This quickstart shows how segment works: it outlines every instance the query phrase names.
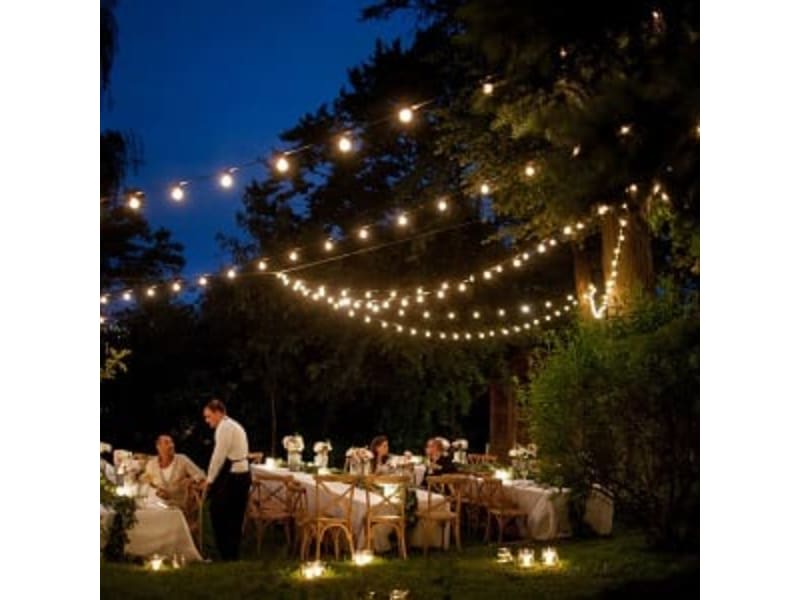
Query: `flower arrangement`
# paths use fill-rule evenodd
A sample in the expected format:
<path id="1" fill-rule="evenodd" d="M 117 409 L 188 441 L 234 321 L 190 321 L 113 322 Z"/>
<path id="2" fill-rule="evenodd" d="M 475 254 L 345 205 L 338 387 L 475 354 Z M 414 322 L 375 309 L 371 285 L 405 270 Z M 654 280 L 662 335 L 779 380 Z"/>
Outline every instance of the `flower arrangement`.
<path id="1" fill-rule="evenodd" d="M 533 468 L 538 452 L 538 448 L 536 444 L 531 443 L 526 446 L 517 445 L 509 451 L 508 455 L 512 460 L 512 465 L 522 479 L 527 479 L 528 473 Z"/>
<path id="2" fill-rule="evenodd" d="M 302 452 L 304 449 L 304 441 L 301 435 L 296 434 L 289 436 L 285 436 L 282 441 L 283 447 L 289 452 Z"/>
<path id="3" fill-rule="evenodd" d="M 100 454 L 108 453 L 112 452 L 112 445 L 101 441 L 100 444 Z"/>
<path id="4" fill-rule="evenodd" d="M 452 447 L 455 451 L 456 450 L 464 451 L 468 449 L 468 440 L 461 438 L 454 441 L 453 440 Z"/>
<path id="5" fill-rule="evenodd" d="M 452 443 L 453 453 L 453 462 L 461 464 L 467 464 L 467 458 L 468 440 L 461 438 L 456 440 Z"/>
<path id="6" fill-rule="evenodd" d="M 326 441 L 316 441 L 313 447 L 313 451 L 317 454 L 324 453 L 330 453 L 332 450 L 332 443 L 328 440 Z"/>
<path id="7" fill-rule="evenodd" d="M 346 460 L 351 474 L 355 474 L 364 475 L 369 474 L 372 461 L 374 457 L 373 453 L 366 447 L 352 447 L 346 451 Z"/>

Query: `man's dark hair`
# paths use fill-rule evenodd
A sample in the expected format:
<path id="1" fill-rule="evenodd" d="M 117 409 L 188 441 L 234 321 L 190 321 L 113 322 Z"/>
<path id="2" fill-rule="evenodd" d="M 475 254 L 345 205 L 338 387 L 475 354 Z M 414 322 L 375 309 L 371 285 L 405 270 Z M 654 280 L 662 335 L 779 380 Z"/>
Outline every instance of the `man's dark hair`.
<path id="1" fill-rule="evenodd" d="M 167 437 L 172 438 L 172 436 L 168 433 L 161 433 L 156 437 L 155 442 L 157 445 L 158 443 L 162 437 Z"/>
<path id="2" fill-rule="evenodd" d="M 226 407 L 224 403 L 220 400 L 215 398 L 211 400 L 207 403 L 205 407 L 214 412 L 219 412 L 226 415 Z"/>

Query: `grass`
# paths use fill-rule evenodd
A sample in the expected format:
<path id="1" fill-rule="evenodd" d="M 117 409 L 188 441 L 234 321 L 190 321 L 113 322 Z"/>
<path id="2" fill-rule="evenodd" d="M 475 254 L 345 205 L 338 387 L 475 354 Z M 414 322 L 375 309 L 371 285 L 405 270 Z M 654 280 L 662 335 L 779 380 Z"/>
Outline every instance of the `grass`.
<path id="1" fill-rule="evenodd" d="M 538 566 L 531 570 L 523 570 L 514 565 L 495 562 L 496 545 L 470 544 L 461 552 L 431 552 L 427 558 L 416 552 L 405 561 L 394 557 L 376 559 L 370 566 L 356 567 L 349 562 L 329 561 L 326 575 L 314 581 L 304 581 L 299 574 L 299 561 L 288 557 L 278 538 L 265 546 L 259 558 L 247 547 L 245 560 L 234 563 L 193 564 L 178 571 L 149 572 L 139 565 L 101 563 L 101 598 L 120 600 L 134 599 L 185 598 L 347 600 L 365 598 L 386 599 L 393 588 L 410 589 L 409 599 L 444 600 L 489 599 L 501 600 L 532 598 L 556 599 L 565 598 L 685 598 L 699 595 L 699 555 L 673 555 L 646 550 L 643 537 L 635 533 L 623 533 L 608 539 L 562 541 L 556 544 L 562 564 L 553 570 Z M 534 543 L 538 560 L 542 546 Z"/>

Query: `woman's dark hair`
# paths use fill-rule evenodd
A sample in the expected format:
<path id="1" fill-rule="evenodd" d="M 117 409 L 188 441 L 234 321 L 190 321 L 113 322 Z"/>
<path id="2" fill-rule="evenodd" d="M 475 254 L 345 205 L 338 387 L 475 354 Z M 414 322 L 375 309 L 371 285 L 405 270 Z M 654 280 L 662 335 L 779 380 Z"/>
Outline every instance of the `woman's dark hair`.
<path id="1" fill-rule="evenodd" d="M 374 438 L 371 442 L 369 448 L 373 455 L 373 472 L 375 472 L 377 468 L 380 464 L 384 464 L 388 459 L 388 455 L 383 457 L 378 458 L 377 452 L 377 448 L 385 442 L 388 442 L 388 437 L 385 435 L 379 435 Z M 378 461 L 382 461 L 379 463 Z"/>

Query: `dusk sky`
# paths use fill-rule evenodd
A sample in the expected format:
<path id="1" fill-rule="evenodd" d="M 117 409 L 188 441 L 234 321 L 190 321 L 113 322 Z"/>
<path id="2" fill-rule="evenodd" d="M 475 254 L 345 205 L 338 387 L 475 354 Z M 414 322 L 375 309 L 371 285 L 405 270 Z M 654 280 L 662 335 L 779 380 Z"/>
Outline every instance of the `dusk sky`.
<path id="1" fill-rule="evenodd" d="M 193 0 L 120 0 L 116 13 L 119 30 L 119 50 L 112 70 L 110 98 L 101 105 L 101 127 L 133 132 L 142 143 L 143 166 L 128 177 L 127 185 L 142 188 L 147 195 L 146 216 L 153 226 L 166 226 L 185 247 L 186 274 L 215 270 L 224 264 L 225 256 L 214 239 L 217 232 L 235 233 L 235 216 L 245 182 L 264 176 L 264 167 L 253 167 L 239 174 L 234 190 L 223 190 L 213 181 L 205 181 L 189 186 L 186 199 L 179 205 L 169 199 L 169 185 L 177 180 L 218 172 L 230 165 L 245 162 L 279 147 L 278 133 L 294 125 L 298 117 L 333 99 L 346 81 L 346 70 L 368 58 L 378 37 L 388 40 L 398 37 L 408 40 L 413 33 L 413 21 L 397 18 L 388 22 L 359 22 L 360 9 L 370 0 L 295 0 L 290 2 L 246 0 L 232 2 Z"/>

